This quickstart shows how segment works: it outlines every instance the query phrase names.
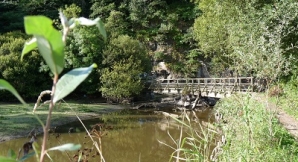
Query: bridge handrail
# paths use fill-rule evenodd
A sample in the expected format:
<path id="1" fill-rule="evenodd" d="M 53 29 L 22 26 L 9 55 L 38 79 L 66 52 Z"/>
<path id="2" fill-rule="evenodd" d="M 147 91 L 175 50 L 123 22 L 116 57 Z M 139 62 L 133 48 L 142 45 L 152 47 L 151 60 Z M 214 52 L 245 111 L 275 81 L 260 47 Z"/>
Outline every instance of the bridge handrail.
<path id="1" fill-rule="evenodd" d="M 159 91 L 163 93 L 170 93 L 174 92 L 176 93 L 180 93 L 185 90 L 189 90 L 195 93 L 204 93 L 208 95 L 213 92 L 216 96 L 218 93 L 226 95 L 227 94 L 231 94 L 234 92 L 254 92 L 255 87 L 254 78 L 255 77 L 228 77 L 226 78 L 188 78 L 166 79 L 159 79 L 152 82 L 150 88 Z"/>
<path id="2" fill-rule="evenodd" d="M 177 84 L 190 84 L 188 83 L 195 84 L 208 84 L 206 83 L 222 85 L 223 83 L 226 85 L 233 85 L 237 83 L 237 84 L 246 85 L 253 85 L 254 83 L 254 78 L 252 77 L 231 77 L 227 78 L 186 78 L 168 79 L 161 79 L 155 80 L 160 84 L 170 84 L 168 83 Z"/>

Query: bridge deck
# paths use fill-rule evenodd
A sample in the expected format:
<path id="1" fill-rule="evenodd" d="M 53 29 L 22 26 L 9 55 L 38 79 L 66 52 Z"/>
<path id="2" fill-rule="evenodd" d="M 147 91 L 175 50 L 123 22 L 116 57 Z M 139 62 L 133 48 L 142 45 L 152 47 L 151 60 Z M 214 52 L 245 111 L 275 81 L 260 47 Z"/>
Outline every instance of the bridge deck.
<path id="1" fill-rule="evenodd" d="M 185 94 L 190 93 L 198 96 L 200 92 L 202 96 L 215 97 L 220 98 L 227 97 L 236 92 L 241 93 L 253 92 L 254 88 L 254 81 L 253 77 L 237 77 L 235 78 L 189 78 L 167 79 L 160 79 L 155 81 L 151 83 L 150 89 L 154 89 L 153 90 L 158 93 L 177 94 Z"/>

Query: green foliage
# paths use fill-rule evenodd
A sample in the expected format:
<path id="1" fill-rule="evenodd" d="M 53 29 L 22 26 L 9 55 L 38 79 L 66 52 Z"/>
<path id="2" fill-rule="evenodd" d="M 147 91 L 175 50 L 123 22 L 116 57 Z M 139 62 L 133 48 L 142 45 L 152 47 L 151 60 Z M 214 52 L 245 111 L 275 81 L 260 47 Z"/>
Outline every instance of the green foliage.
<path id="1" fill-rule="evenodd" d="M 101 38 L 102 36 L 98 33 L 98 29 L 94 27 L 78 27 L 73 29 L 73 31 L 69 35 L 69 39 L 67 39 L 67 46 L 65 47 L 65 51 L 66 69 L 69 69 L 88 66 L 93 63 L 96 63 L 101 69 L 102 65 L 102 53 L 104 46 L 104 42 Z M 100 87 L 100 83 L 98 79 L 100 75 L 98 71 L 93 71 L 90 75 L 86 80 L 86 81 L 81 84 L 76 91 L 78 93 L 90 94 L 98 92 L 98 87 Z"/>
<path id="2" fill-rule="evenodd" d="M 286 84 L 281 84 L 277 86 L 280 86 L 283 90 L 283 92 L 281 96 L 272 97 L 278 105 L 283 110 L 288 114 L 292 116 L 296 119 L 298 119 L 298 113 L 297 109 L 298 105 L 298 90 L 297 92 L 298 85 L 297 83 L 289 82 Z M 297 81 L 298 80 L 294 81 L 297 82 Z"/>
<path id="3" fill-rule="evenodd" d="M 138 41 L 126 35 L 119 35 L 118 37 L 111 39 L 105 50 L 103 52 L 103 56 L 104 58 L 103 63 L 106 67 L 107 66 L 113 65 L 113 63 L 119 61 L 127 59 L 131 57 L 132 57 L 132 61 L 141 61 L 142 67 L 145 71 L 151 70 L 150 69 L 150 61 L 147 55 L 146 54 L 146 50 L 144 46 Z"/>
<path id="4" fill-rule="evenodd" d="M 25 44 L 24 50 L 25 49 L 29 47 L 31 48 L 29 49 L 28 49 L 23 52 L 22 53 L 22 57 L 28 52 L 32 50 L 38 46 L 39 51 L 50 68 L 52 73 L 55 75 L 57 75 L 61 73 L 64 67 L 64 44 L 62 40 L 62 34 L 52 26 L 52 20 L 44 16 L 28 16 L 26 17 L 25 18 L 25 29 L 27 34 L 34 35 L 34 39 L 30 41 L 37 42 L 35 43 Z"/>
<path id="5" fill-rule="evenodd" d="M 202 15 L 195 20 L 194 27 L 194 33 L 195 37 L 198 42 L 199 48 L 203 51 L 204 57 L 208 58 L 212 58 L 213 64 L 210 66 L 214 68 L 213 73 L 217 73 L 224 70 L 230 64 L 230 60 L 228 54 L 230 50 L 230 46 L 228 46 L 228 38 L 229 34 L 227 30 L 230 24 L 237 22 L 238 12 L 237 5 L 234 5 L 234 2 L 230 1 L 221 2 L 214 0 L 204 0 L 199 2 L 199 8 L 202 12 Z M 224 65 L 223 68 L 219 68 L 221 64 Z"/>
<path id="6" fill-rule="evenodd" d="M 118 35 L 127 34 L 143 43 L 149 51 L 148 50 L 149 56 L 155 56 L 155 53 L 159 53 L 161 52 L 165 54 L 163 58 L 171 68 L 177 72 L 192 75 L 194 71 L 189 71 L 190 68 L 183 68 L 187 66 L 183 62 L 190 60 L 187 56 L 190 50 L 197 48 L 197 45 L 192 37 L 191 30 L 187 30 L 191 27 L 195 17 L 199 15 L 199 11 L 193 3 L 182 0 L 176 1 L 155 0 L 151 1 L 134 0 L 132 1 L 118 1 L 116 2 L 108 0 L 95 0 L 92 7 L 92 15 L 102 15 L 111 38 L 116 38 Z M 193 62 L 193 66 L 198 66 L 198 63 Z"/>
<path id="7" fill-rule="evenodd" d="M 12 33 L 7 33 L 0 36 L 0 63 L 1 61 L 0 68 L 0 76 L 11 84 L 16 87 L 21 96 L 22 96 L 26 99 L 33 99 L 33 97 L 35 101 L 37 95 L 43 90 L 49 88 L 50 80 L 46 79 L 49 76 L 48 73 L 43 72 L 39 72 L 40 65 L 42 61 L 41 57 L 35 52 L 37 51 L 32 51 L 32 54 L 27 57 L 24 61 L 20 62 L 20 53 L 22 50 L 24 42 L 26 37 L 22 33 L 18 32 L 10 32 Z M 1 91 L 0 94 L 2 99 L 8 101 L 14 98 L 5 92 Z"/>
<path id="8" fill-rule="evenodd" d="M 112 38 L 117 37 L 119 35 L 125 34 L 128 33 L 128 24 L 125 20 L 125 16 L 122 12 L 118 11 L 111 11 L 109 16 L 106 20 L 105 26 L 107 29 L 107 31 Z"/>
<path id="9" fill-rule="evenodd" d="M 90 16 L 93 18 L 97 17 L 101 17 L 102 19 L 106 19 L 109 15 L 109 13 L 115 9 L 115 2 L 112 0 L 92 0 L 92 6 L 91 8 L 92 12 Z"/>
<path id="10" fill-rule="evenodd" d="M 137 61 L 131 57 L 130 58 L 121 60 L 114 63 L 111 69 L 107 68 L 103 69 L 102 72 L 101 78 L 102 86 L 100 89 L 102 93 L 102 95 L 110 100 L 116 101 L 118 102 L 123 100 L 121 99 L 127 99 L 133 96 L 134 95 L 141 93 L 140 92 L 143 88 L 143 84 L 141 83 L 141 79 L 139 76 L 143 71 L 141 65 L 141 60 Z"/>
<path id="11" fill-rule="evenodd" d="M 166 5 L 166 1 L 162 0 L 147 1 L 137 0 L 131 0 L 128 5 L 129 17 L 135 27 L 134 28 L 146 27 L 150 27 L 151 25 L 156 23 L 160 23 L 163 18 L 165 18 L 164 10 L 162 10 Z"/>
<path id="12" fill-rule="evenodd" d="M 214 128 L 212 124 L 204 125 L 200 123 L 190 121 L 193 118 L 197 119 L 196 114 L 186 113 L 182 113 L 178 119 L 174 117 L 171 118 L 176 121 L 179 124 L 180 134 L 179 138 L 177 140 L 173 140 L 175 138 L 171 137 L 176 146 L 172 148 L 176 150 L 173 152 L 169 161 L 173 161 L 173 159 L 184 159 L 183 161 L 195 162 L 210 161 L 209 157 L 210 158 L 212 154 L 212 148 L 213 150 L 215 144 L 214 142 L 217 138 L 217 132 L 212 129 Z M 209 128 L 205 127 L 209 126 Z"/>
<path id="13" fill-rule="evenodd" d="M 25 29 L 27 34 L 31 34 L 34 36 L 30 43 L 26 43 L 24 49 L 22 53 L 22 57 L 27 53 L 37 47 L 53 74 L 53 85 L 51 93 L 52 98 L 51 98 L 47 120 L 45 127 L 41 120 L 37 117 L 37 119 L 43 127 L 44 133 L 42 146 L 40 154 L 40 161 L 43 162 L 44 158 L 48 151 L 54 150 L 58 150 L 62 151 L 69 150 L 71 151 L 79 149 L 81 145 L 66 144 L 46 150 L 46 147 L 48 135 L 48 129 L 50 129 L 51 117 L 52 112 L 56 102 L 62 99 L 69 94 L 82 82 L 86 79 L 91 72 L 93 68 L 97 68 L 96 63 L 87 68 L 80 68 L 74 69 L 69 72 L 65 74 L 59 79 L 59 75 L 62 71 L 64 67 L 64 48 L 66 41 L 66 37 L 70 29 L 71 29 L 80 24 L 80 25 L 91 26 L 96 25 L 99 29 L 100 33 L 102 34 L 104 39 L 106 39 L 106 33 L 103 25 L 99 18 L 92 20 L 87 19 L 83 17 L 68 20 L 60 10 L 60 18 L 63 28 L 63 34 L 62 34 L 52 27 L 52 20 L 47 17 L 43 16 L 31 16 L 25 17 Z M 42 96 L 40 96 L 34 108 L 33 113 L 36 109 L 40 101 Z M 2 83 L 6 83 L 6 87 L 8 87 L 14 92 L 12 88 L 5 82 Z M 98 147 L 97 145 L 98 151 L 100 151 Z M 38 154 L 36 157 L 39 158 Z M 36 26 L 37 28 L 32 27 Z"/>
<path id="14" fill-rule="evenodd" d="M 97 66 L 98 65 L 94 64 L 89 67 L 81 68 L 77 68 L 70 71 L 62 76 L 58 81 L 56 85 L 56 89 L 57 88 L 55 95 L 54 93 L 53 102 L 55 103 L 61 99 L 62 99 L 70 93 L 82 82 L 86 79 L 91 72 L 93 68 L 96 68 Z"/>
<path id="15" fill-rule="evenodd" d="M 25 103 L 24 101 L 18 93 L 12 85 L 11 87 L 11 84 L 6 81 L 2 79 L 0 79 L 0 89 L 5 89 L 9 91 L 17 98 L 18 98 L 18 99 L 21 103 L 25 104 Z"/>
<path id="16" fill-rule="evenodd" d="M 103 53 L 104 58 L 103 63 L 106 68 L 101 71 L 102 76 L 100 78 L 102 85 L 100 89 L 102 93 L 105 97 L 117 100 L 122 100 L 120 99 L 131 97 L 136 94 L 139 94 L 142 89 L 143 84 L 141 84 L 139 75 L 144 72 L 148 71 L 150 68 L 150 61 L 146 55 L 146 50 L 139 41 L 135 40 L 130 37 L 126 35 L 121 35 L 116 38 L 112 38 Z"/>
<path id="17" fill-rule="evenodd" d="M 275 114 L 266 110 L 266 104 L 260 102 L 256 102 L 255 98 L 258 98 L 261 102 L 262 96 L 253 97 L 249 96 L 233 96 L 235 97 L 227 98 L 216 105 L 216 111 L 223 114 L 223 121 L 226 123 L 221 123 L 220 126 L 226 139 L 226 143 L 222 149 L 223 149 L 218 159 L 220 161 L 270 161 L 297 161 L 298 158 L 297 153 L 297 149 L 298 143 L 279 123 L 275 117 Z"/>
<path id="18" fill-rule="evenodd" d="M 77 18 L 73 20 L 68 21 L 66 17 L 60 12 L 60 16 L 64 30 L 63 37 L 60 32 L 53 28 L 52 24 L 52 20 L 46 17 L 42 16 L 31 16 L 25 18 L 25 27 L 27 34 L 34 34 L 33 42 L 31 39 L 30 43 L 26 43 L 24 49 L 22 53 L 22 57 L 31 50 L 33 50 L 37 45 L 41 54 L 54 75 L 54 79 L 56 79 L 57 85 L 57 89 L 55 88 L 57 92 L 54 96 L 53 101 L 54 103 L 66 96 L 74 90 L 81 82 L 85 80 L 95 66 L 94 64 L 88 68 L 75 69 L 63 75 L 61 79 L 57 82 L 58 76 L 62 71 L 64 67 L 64 45 L 66 38 L 65 38 L 69 29 L 73 28 L 72 25 L 75 24 L 87 25 L 88 26 L 97 25 L 105 40 L 106 38 L 106 32 L 99 19 L 91 20 L 84 18 Z M 33 28 L 34 25 L 39 27 L 37 28 Z"/>
<path id="19" fill-rule="evenodd" d="M 203 12 L 202 16 L 198 17 L 194 25 L 194 30 L 200 49 L 204 52 L 204 56 L 212 59 L 213 72 L 221 72 L 227 68 L 231 68 L 238 72 L 238 74 L 244 76 L 252 74 L 256 77 L 274 80 L 288 74 L 297 62 L 295 57 L 297 52 L 297 29 L 296 25 L 297 19 L 297 3 L 293 1 L 229 1 L 221 2 L 213 0 L 204 0 L 199 3 L 199 7 Z"/>
<path id="20" fill-rule="evenodd" d="M 264 10 L 250 9 L 254 12 L 247 16 L 239 17 L 243 24 L 234 26 L 233 31 L 237 30 L 240 32 L 235 32 L 233 37 L 230 38 L 231 45 L 233 48 L 232 59 L 240 65 L 236 66 L 237 70 L 243 73 L 245 73 L 243 69 L 245 66 L 246 71 L 253 71 L 256 77 L 265 78 L 269 80 L 275 80 L 285 75 L 292 69 L 293 65 L 297 64 L 296 55 L 297 51 L 296 49 L 297 43 L 293 38 L 293 41 L 284 41 L 290 37 L 295 38 L 295 34 L 298 29 L 297 27 L 293 26 L 293 22 L 297 20 L 298 16 L 297 8 L 298 4 L 290 1 L 281 1 L 273 5 L 264 6 Z M 257 25 L 251 22 L 260 22 Z"/>
<path id="21" fill-rule="evenodd" d="M 0 33 L 4 33 L 6 32 L 18 30 L 23 30 L 23 20 L 22 22 L 23 17 L 25 14 L 21 6 L 15 5 L 17 4 L 7 3 L 0 3 L 0 12 L 1 10 L 0 17 L 0 27 L 1 25 Z"/>
<path id="22" fill-rule="evenodd" d="M 66 17 L 70 17 L 75 18 L 79 17 L 79 16 L 81 12 L 82 11 L 80 7 L 74 4 L 69 5 L 71 6 L 65 5 L 63 12 L 63 13 Z"/>

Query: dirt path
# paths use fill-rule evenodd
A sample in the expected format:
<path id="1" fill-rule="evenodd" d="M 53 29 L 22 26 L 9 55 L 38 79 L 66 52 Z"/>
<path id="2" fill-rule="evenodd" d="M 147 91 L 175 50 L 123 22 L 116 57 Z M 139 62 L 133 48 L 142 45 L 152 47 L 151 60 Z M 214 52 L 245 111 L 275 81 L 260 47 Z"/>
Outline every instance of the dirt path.
<path id="1" fill-rule="evenodd" d="M 284 111 L 280 108 L 278 107 L 274 104 L 270 102 L 269 103 L 269 99 L 262 95 L 257 94 L 253 94 L 252 98 L 253 97 L 256 100 L 263 103 L 267 109 L 268 110 L 274 112 L 276 112 L 277 115 L 276 116 L 281 124 L 282 124 L 295 139 L 298 139 L 298 122 L 295 118 L 290 115 L 289 115 Z"/>

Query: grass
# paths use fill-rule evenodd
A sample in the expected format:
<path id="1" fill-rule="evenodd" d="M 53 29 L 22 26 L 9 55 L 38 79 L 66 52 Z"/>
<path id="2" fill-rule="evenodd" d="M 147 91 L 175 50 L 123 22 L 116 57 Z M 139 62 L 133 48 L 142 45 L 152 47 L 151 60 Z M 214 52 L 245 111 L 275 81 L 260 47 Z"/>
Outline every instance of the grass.
<path id="1" fill-rule="evenodd" d="M 190 113 L 182 113 L 182 119 L 177 119 L 173 117 L 173 119 L 177 121 L 180 125 L 180 135 L 177 137 L 172 136 L 172 134 L 168 132 L 169 137 L 173 140 L 173 144 L 159 142 L 173 149 L 174 150 L 169 161 L 191 161 L 195 162 L 202 161 L 208 161 L 216 142 L 215 140 L 219 134 L 214 130 L 215 127 L 210 124 L 196 119 L 198 119 L 194 111 Z"/>
<path id="2" fill-rule="evenodd" d="M 298 89 L 296 86 L 289 84 L 287 85 L 278 85 L 281 87 L 282 91 L 278 96 L 275 96 L 271 97 L 271 101 L 278 105 L 278 107 L 279 107 L 283 110 L 288 114 L 294 117 L 295 117 L 296 120 L 298 120 L 298 110 L 297 112 L 298 104 Z"/>
<path id="3" fill-rule="evenodd" d="M 227 123 L 222 125 L 222 131 L 226 138 L 227 143 L 224 145 L 222 154 L 219 157 L 219 161 L 256 161 L 265 162 L 288 161 L 298 161 L 298 155 L 297 157 L 298 150 L 297 148 L 298 144 L 292 136 L 280 125 L 275 117 L 274 112 L 270 112 L 266 110 L 265 104 L 258 102 L 249 95 L 244 96 L 235 96 L 231 98 L 228 98 L 222 101 L 216 106 L 216 110 L 223 114 L 224 119 Z"/>
<path id="4" fill-rule="evenodd" d="M 2 137 L 7 136 L 15 137 L 24 136 L 28 133 L 35 127 L 37 128 L 41 128 L 41 124 L 37 122 L 36 118 L 32 115 L 32 111 L 35 103 L 30 103 L 28 108 L 20 104 L 0 103 L 0 124 L 2 125 L 0 128 L 0 142 Z M 84 104 L 72 102 L 73 103 L 68 103 L 79 115 L 83 119 L 92 116 L 94 116 L 113 111 L 113 110 L 117 110 L 121 109 L 118 105 L 96 104 Z M 68 123 L 72 121 L 77 120 L 73 112 L 69 108 L 67 104 L 61 103 L 62 104 L 57 104 L 53 112 L 52 121 L 52 126 L 57 125 Z M 41 121 L 45 122 L 47 117 L 48 109 L 48 105 L 43 105 L 37 109 L 36 113 L 41 120 Z"/>
<path id="5" fill-rule="evenodd" d="M 218 123 L 214 123 L 212 127 L 216 133 L 209 129 L 204 129 L 198 130 L 202 133 L 197 133 L 196 128 L 191 125 L 181 121 L 181 124 L 186 128 L 188 128 L 193 132 L 179 139 L 177 143 L 177 148 L 173 154 L 173 158 L 178 158 L 179 156 L 180 161 L 222 161 L 220 162 L 241 161 L 268 162 L 290 162 L 298 161 L 298 142 L 288 133 L 286 129 L 281 126 L 275 116 L 275 112 L 267 111 L 266 104 L 257 101 L 250 95 L 236 95 L 219 101 L 213 110 L 222 115 L 223 118 Z M 214 148 L 211 153 L 205 150 L 207 149 Z M 217 142 L 217 147 L 211 146 Z"/>

